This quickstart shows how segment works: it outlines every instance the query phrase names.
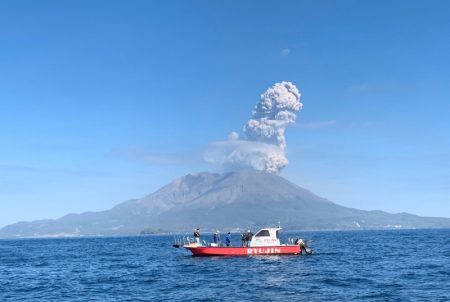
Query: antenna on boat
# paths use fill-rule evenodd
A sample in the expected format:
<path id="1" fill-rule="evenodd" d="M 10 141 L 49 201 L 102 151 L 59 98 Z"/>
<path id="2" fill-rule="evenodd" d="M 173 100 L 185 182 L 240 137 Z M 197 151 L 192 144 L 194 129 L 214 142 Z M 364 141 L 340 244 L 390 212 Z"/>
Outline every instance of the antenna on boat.
<path id="1" fill-rule="evenodd" d="M 279 219 L 278 224 L 278 228 L 281 228 L 281 223 Z"/>

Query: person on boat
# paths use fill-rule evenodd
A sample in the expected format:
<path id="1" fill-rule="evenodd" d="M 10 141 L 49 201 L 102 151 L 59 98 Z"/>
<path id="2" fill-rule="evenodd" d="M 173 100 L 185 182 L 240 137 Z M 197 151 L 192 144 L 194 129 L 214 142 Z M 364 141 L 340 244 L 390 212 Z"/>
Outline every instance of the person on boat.
<path id="1" fill-rule="evenodd" d="M 227 247 L 231 246 L 231 240 L 230 236 L 231 238 L 231 234 L 229 231 L 226 236 L 226 238 L 225 242 Z"/>
<path id="2" fill-rule="evenodd" d="M 246 242 L 247 248 L 252 239 L 253 235 L 253 233 L 249 230 L 247 230 L 246 237 Z"/>
<path id="3" fill-rule="evenodd" d="M 220 237 L 219 230 L 215 230 L 217 231 L 215 232 L 213 238 L 213 242 L 218 245 L 220 244 Z"/>
<path id="4" fill-rule="evenodd" d="M 195 240 L 195 242 L 198 244 L 200 244 L 200 229 L 198 228 L 194 231 L 194 235 L 193 233 Z"/>
<path id="5" fill-rule="evenodd" d="M 242 247 L 246 246 L 247 244 L 247 233 L 245 232 L 243 233 L 242 233 L 241 237 Z"/>

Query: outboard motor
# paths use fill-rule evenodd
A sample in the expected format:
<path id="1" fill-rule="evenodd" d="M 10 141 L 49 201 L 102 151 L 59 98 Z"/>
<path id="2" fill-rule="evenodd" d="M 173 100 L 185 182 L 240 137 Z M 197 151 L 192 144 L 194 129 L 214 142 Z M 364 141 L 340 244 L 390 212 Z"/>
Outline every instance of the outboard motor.
<path id="1" fill-rule="evenodd" d="M 302 239 L 301 238 L 297 238 L 295 241 L 295 245 L 299 245 L 303 254 L 303 252 L 307 254 L 313 254 L 314 252 L 314 250 L 310 248 L 306 242 Z M 311 242 L 313 241 L 308 241 Z"/>

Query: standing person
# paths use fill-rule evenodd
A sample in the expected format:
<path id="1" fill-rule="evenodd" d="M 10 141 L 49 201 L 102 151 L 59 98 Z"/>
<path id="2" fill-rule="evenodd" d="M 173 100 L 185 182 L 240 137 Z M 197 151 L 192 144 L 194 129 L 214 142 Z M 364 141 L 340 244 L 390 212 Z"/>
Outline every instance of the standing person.
<path id="1" fill-rule="evenodd" d="M 248 247 L 250 242 L 251 242 L 253 235 L 253 233 L 249 230 L 248 229 L 246 235 L 246 239 L 247 247 Z"/>
<path id="2" fill-rule="evenodd" d="M 231 238 L 231 234 L 232 233 L 228 232 L 226 238 L 226 245 L 227 247 L 231 246 L 231 240 L 230 236 Z"/>
<path id="3" fill-rule="evenodd" d="M 215 244 L 219 245 L 220 243 L 220 237 L 219 230 L 216 230 L 216 232 L 214 234 L 213 240 Z"/>
<path id="4" fill-rule="evenodd" d="M 195 243 L 196 242 L 199 246 L 200 242 L 200 230 L 198 227 L 194 232 Z"/>
<path id="5" fill-rule="evenodd" d="M 241 237 L 242 247 L 246 246 L 247 245 L 246 241 L 247 243 L 247 233 L 245 232 L 243 233 L 242 233 Z"/>

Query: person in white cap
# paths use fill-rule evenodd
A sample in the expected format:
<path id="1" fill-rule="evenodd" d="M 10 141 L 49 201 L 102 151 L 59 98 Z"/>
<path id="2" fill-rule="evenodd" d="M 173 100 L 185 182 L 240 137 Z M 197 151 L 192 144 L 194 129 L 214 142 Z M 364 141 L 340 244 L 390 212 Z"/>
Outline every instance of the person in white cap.
<path id="1" fill-rule="evenodd" d="M 214 232 L 214 236 L 213 239 L 214 243 L 219 245 L 220 243 L 220 237 L 219 230 L 216 230 L 215 234 Z"/>

